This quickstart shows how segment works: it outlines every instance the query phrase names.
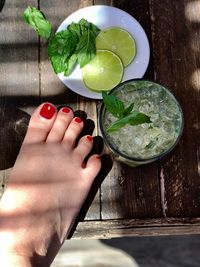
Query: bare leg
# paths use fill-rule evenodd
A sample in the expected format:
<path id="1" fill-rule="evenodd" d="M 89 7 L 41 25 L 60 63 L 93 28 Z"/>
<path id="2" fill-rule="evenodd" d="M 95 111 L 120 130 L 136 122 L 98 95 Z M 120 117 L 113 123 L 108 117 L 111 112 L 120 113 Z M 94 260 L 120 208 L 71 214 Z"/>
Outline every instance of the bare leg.
<path id="1" fill-rule="evenodd" d="M 63 108 L 58 113 L 54 106 L 48 103 L 39 106 L 34 113 L 31 118 L 27 133 L 9 180 L 9 183 L 0 203 L 0 250 L 2 254 L 9 253 L 21 257 L 26 257 L 32 261 L 38 262 L 36 266 L 48 266 L 53 259 L 67 235 L 83 203 L 87 196 L 93 182 L 101 167 L 101 162 L 98 155 L 94 155 L 89 158 L 86 166 L 83 166 L 84 159 L 92 149 L 93 141 L 90 136 L 85 136 L 81 138 L 77 146 L 74 146 L 75 142 L 83 127 L 83 123 L 79 118 L 75 118 L 71 109 Z M 9 266 L 21 266 L 12 264 Z"/>

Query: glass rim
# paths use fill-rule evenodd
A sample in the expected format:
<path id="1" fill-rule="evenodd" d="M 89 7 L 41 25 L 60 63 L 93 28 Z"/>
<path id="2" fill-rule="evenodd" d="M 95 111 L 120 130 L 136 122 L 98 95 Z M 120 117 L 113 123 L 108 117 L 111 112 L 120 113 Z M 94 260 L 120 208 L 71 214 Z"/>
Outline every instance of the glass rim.
<path id="1" fill-rule="evenodd" d="M 123 82 L 119 84 L 111 90 L 110 89 L 109 94 L 111 94 L 124 85 L 132 82 L 136 82 L 140 81 L 149 82 L 154 84 L 159 85 L 165 89 L 174 98 L 177 105 L 179 109 L 181 116 L 181 125 L 180 130 L 175 142 L 168 149 L 161 153 L 151 157 L 146 158 L 142 158 L 132 157 L 125 154 L 120 151 L 110 142 L 109 142 L 105 133 L 102 120 L 105 109 L 105 105 L 104 105 L 103 101 L 102 101 L 99 114 L 99 124 L 102 135 L 105 142 L 115 153 L 126 159 L 130 161 L 143 162 L 147 161 L 151 161 L 162 158 L 166 155 L 171 151 L 172 151 L 179 141 L 182 135 L 184 126 L 184 121 L 183 112 L 181 107 L 174 93 L 164 85 L 161 84 L 157 82 L 140 78 L 142 79 L 131 79 Z"/>

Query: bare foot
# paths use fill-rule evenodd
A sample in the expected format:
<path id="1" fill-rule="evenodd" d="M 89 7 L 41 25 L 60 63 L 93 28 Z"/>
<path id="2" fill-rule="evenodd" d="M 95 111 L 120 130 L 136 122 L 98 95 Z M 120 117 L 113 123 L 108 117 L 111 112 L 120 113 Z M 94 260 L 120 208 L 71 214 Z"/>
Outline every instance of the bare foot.
<path id="1" fill-rule="evenodd" d="M 85 167 L 83 163 L 85 158 L 91 150 L 93 146 L 93 141 L 91 136 L 83 136 L 75 148 L 75 143 L 78 136 L 83 128 L 83 123 L 79 117 L 75 118 L 71 109 L 67 108 L 63 108 L 58 112 L 52 104 L 46 103 L 39 106 L 31 117 L 27 133 L 10 177 L 8 186 L 2 198 L 0 205 L 0 214 L 1 218 L 0 229 L 0 245 L 3 244 L 0 250 L 7 250 L 16 252 L 20 255 L 33 257 L 33 253 L 42 257 L 47 255 L 53 242 L 53 252 L 49 260 L 50 263 L 64 240 L 67 236 L 71 227 L 87 196 L 93 182 L 101 167 L 101 161 L 99 155 L 92 155 L 87 162 Z"/>

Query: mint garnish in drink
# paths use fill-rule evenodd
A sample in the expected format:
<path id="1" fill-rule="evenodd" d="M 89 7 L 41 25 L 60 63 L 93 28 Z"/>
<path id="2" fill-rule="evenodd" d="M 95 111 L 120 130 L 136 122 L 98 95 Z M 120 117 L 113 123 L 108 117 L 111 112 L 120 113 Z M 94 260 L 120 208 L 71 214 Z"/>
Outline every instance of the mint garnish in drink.
<path id="1" fill-rule="evenodd" d="M 150 117 L 145 114 L 138 111 L 134 111 L 133 109 L 134 107 L 134 103 L 130 104 L 126 109 L 124 103 L 114 95 L 106 93 L 107 92 L 102 92 L 103 101 L 106 109 L 107 109 L 114 117 L 119 118 L 111 124 L 106 130 L 108 132 L 113 132 L 118 130 L 128 124 L 133 126 L 135 125 L 139 125 L 145 123 L 151 123 Z"/>

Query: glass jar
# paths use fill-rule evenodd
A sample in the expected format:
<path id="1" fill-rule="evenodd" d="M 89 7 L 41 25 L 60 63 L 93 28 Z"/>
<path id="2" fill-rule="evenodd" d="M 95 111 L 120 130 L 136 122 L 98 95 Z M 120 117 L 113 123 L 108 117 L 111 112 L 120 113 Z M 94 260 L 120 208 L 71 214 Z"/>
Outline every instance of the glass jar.
<path id="1" fill-rule="evenodd" d="M 105 107 L 103 102 L 100 109 L 99 122 L 102 135 L 106 145 L 107 145 L 115 159 L 119 161 L 134 167 L 142 164 L 146 164 L 154 161 L 166 155 L 175 147 L 179 140 L 183 130 L 183 114 L 180 105 L 173 94 L 165 87 L 155 82 L 144 80 L 130 80 L 120 84 L 108 93 L 115 96 L 123 102 L 126 109 L 130 104 L 134 103 L 133 110 L 141 112 L 150 117 L 151 122 L 133 126 L 129 124 L 127 124 L 116 131 L 112 132 L 108 132 L 106 129 L 114 122 L 119 119 L 111 114 Z"/>

